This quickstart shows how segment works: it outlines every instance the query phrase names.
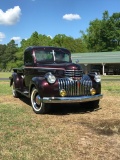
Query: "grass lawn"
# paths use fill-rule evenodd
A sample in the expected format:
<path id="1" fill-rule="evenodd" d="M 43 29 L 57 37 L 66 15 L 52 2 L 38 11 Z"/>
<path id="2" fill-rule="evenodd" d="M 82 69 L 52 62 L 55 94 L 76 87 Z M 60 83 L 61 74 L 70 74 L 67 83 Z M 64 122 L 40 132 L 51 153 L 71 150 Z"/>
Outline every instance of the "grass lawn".
<path id="1" fill-rule="evenodd" d="M 102 160 L 100 159 L 116 160 L 120 159 L 120 98 L 120 93 L 117 88 L 120 88 L 120 84 L 117 82 L 102 82 L 102 91 L 104 95 L 103 99 L 100 102 L 100 110 L 93 111 L 86 107 L 86 109 L 81 105 L 70 104 L 66 105 L 59 105 L 55 104 L 50 114 L 40 115 L 35 114 L 32 110 L 29 99 L 23 98 L 21 99 L 12 97 L 11 90 L 9 86 L 9 82 L 0 81 L 0 160 L 74 160 L 72 159 L 79 160 Z"/>
<path id="2" fill-rule="evenodd" d="M 0 96 L 9 95 L 11 95 L 12 91 L 11 93 L 10 82 L 9 81 L 5 81 L 5 82 L 0 81 Z"/>
<path id="3" fill-rule="evenodd" d="M 112 80 L 116 79 L 119 79 L 120 81 L 120 75 L 108 75 L 102 76 L 101 74 L 101 79 L 104 79 L 102 80 L 107 79 L 114 79 Z"/>
<path id="4" fill-rule="evenodd" d="M 12 72 L 0 72 L 0 78 L 9 78 L 11 76 Z"/>

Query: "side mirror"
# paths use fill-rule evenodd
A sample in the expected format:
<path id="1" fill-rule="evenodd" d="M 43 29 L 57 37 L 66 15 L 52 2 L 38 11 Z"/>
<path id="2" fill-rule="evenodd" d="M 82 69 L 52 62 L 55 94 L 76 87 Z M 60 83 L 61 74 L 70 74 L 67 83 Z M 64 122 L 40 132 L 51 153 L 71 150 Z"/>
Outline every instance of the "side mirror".
<path id="1" fill-rule="evenodd" d="M 77 65 L 79 62 L 78 58 L 75 62 L 76 62 Z"/>

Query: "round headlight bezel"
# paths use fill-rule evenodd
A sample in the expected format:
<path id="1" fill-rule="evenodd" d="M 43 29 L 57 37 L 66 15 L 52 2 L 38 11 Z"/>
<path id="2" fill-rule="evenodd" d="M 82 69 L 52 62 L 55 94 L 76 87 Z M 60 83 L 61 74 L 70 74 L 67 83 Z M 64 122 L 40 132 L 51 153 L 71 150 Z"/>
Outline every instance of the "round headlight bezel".
<path id="1" fill-rule="evenodd" d="M 56 82 L 56 77 L 50 72 L 46 74 L 45 77 L 48 83 L 53 84 Z"/>
<path id="2" fill-rule="evenodd" d="M 96 74 L 94 78 L 95 81 L 97 82 L 101 82 L 101 78 L 100 75 Z"/>

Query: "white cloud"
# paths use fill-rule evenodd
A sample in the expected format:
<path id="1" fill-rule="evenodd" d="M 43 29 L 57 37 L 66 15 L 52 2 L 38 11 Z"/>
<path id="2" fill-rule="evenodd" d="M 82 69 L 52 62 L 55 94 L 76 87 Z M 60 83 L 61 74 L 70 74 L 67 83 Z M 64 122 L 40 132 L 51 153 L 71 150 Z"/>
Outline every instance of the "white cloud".
<path id="1" fill-rule="evenodd" d="M 21 37 L 13 37 L 10 39 L 18 42 L 22 41 L 21 40 Z"/>
<path id="2" fill-rule="evenodd" d="M 47 35 L 48 38 L 49 36 L 52 40 L 54 38 L 50 35 Z"/>
<path id="3" fill-rule="evenodd" d="M 0 8 L 0 24 L 5 25 L 13 25 L 17 23 L 19 21 L 21 13 L 21 10 L 19 6 L 16 6 L 13 8 L 8 9 L 6 12 L 3 12 Z"/>
<path id="4" fill-rule="evenodd" d="M 26 40 L 28 40 L 28 38 L 23 38 Z"/>
<path id="5" fill-rule="evenodd" d="M 0 33 L 0 42 L 5 38 L 5 34 L 1 32 Z"/>
<path id="6" fill-rule="evenodd" d="M 76 14 L 65 14 L 63 17 L 63 19 L 73 21 L 71 20 L 76 20 L 81 19 L 80 15 Z"/>

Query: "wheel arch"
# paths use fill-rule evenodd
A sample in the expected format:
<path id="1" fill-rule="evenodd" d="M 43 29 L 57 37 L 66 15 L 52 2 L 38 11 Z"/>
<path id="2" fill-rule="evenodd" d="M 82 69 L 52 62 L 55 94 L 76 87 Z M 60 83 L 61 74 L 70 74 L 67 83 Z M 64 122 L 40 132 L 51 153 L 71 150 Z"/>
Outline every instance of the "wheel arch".
<path id="1" fill-rule="evenodd" d="M 31 93 L 33 89 L 34 88 L 38 89 L 38 91 L 41 97 L 42 95 L 41 89 L 42 91 L 41 83 L 43 79 L 44 78 L 40 79 L 39 77 L 33 77 L 30 83 L 29 90 L 29 96 L 31 96 Z"/>
<path id="2" fill-rule="evenodd" d="M 13 84 L 13 82 L 16 82 L 17 77 L 17 73 L 15 72 L 14 71 L 10 77 L 9 76 L 10 82 L 10 88 Z"/>
<path id="3" fill-rule="evenodd" d="M 12 75 L 9 77 L 10 81 L 10 88 L 13 84 L 13 76 Z"/>
<path id="4" fill-rule="evenodd" d="M 31 85 L 29 90 L 30 96 L 33 89 L 34 88 L 36 88 L 36 85 L 35 84 L 31 84 Z"/>

